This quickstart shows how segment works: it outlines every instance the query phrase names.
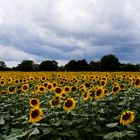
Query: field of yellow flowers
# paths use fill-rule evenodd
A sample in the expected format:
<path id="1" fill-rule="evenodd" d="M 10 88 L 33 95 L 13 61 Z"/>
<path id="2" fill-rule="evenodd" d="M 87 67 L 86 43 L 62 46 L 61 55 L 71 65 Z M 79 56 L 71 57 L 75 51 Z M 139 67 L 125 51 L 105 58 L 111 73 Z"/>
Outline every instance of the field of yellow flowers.
<path id="1" fill-rule="evenodd" d="M 0 140 L 85 140 L 87 139 L 92 140 L 108 139 L 139 139 L 140 133 L 140 73 L 136 73 L 118 72 L 114 73 L 104 72 L 30 72 L 0 72 Z"/>

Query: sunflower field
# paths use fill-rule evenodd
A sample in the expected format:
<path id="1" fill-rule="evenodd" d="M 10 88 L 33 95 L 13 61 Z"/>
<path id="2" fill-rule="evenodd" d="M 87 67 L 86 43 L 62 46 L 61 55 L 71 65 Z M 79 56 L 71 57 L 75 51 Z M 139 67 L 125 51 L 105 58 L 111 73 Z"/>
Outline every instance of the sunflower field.
<path id="1" fill-rule="evenodd" d="M 124 139 L 128 140 L 135 139 L 139 139 L 140 133 L 140 73 L 136 72 L 135 73 L 121 72 L 75 72 L 0 72 L 0 140 L 97 140 Z"/>

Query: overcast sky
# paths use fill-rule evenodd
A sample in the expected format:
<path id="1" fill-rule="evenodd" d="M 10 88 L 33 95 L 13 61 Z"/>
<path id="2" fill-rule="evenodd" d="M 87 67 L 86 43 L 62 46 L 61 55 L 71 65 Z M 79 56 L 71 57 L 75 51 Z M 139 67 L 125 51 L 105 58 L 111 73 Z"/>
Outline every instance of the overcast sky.
<path id="1" fill-rule="evenodd" d="M 0 0 L 0 60 L 5 61 L 8 66 L 12 66 L 16 65 L 22 61 L 27 59 L 34 60 L 34 62 L 39 63 L 44 60 L 48 59 L 50 60 L 54 59 L 59 62 L 59 65 L 65 64 L 67 62 L 72 59 L 86 59 L 88 62 L 92 60 L 96 61 L 100 59 L 103 55 L 110 54 L 110 53 L 115 55 L 119 58 L 120 62 L 131 63 L 140 63 L 140 0 Z"/>

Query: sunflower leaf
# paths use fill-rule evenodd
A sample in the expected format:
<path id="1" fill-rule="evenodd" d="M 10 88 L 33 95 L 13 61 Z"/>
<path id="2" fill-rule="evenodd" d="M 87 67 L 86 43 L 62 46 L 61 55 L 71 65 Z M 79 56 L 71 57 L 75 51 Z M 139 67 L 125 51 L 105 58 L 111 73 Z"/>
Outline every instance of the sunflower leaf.
<path id="1" fill-rule="evenodd" d="M 0 118 L 0 123 L 2 126 L 5 122 L 3 118 L 1 116 Z"/>
<path id="2" fill-rule="evenodd" d="M 110 124 L 106 124 L 106 126 L 112 128 L 117 126 L 119 124 L 117 123 L 108 123 Z"/>
<path id="3" fill-rule="evenodd" d="M 133 137 L 137 136 L 137 133 L 134 131 L 126 131 L 126 134 L 131 137 Z"/>
<path id="4" fill-rule="evenodd" d="M 111 140 L 114 139 L 115 135 L 114 137 L 113 132 L 112 132 L 110 133 L 109 133 L 105 135 L 104 136 L 103 138 L 107 140 Z"/>
<path id="5" fill-rule="evenodd" d="M 28 137 L 28 140 L 32 135 L 36 135 L 40 133 L 37 127 L 35 128 L 31 131 L 31 132 Z"/>

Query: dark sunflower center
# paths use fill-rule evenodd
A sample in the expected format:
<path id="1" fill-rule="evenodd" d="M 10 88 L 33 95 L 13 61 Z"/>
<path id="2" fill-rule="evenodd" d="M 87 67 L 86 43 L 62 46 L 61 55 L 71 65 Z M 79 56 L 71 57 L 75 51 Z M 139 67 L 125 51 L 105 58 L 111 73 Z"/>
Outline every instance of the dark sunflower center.
<path id="1" fill-rule="evenodd" d="M 1 84 L 4 84 L 4 81 L 1 81 Z"/>
<path id="2" fill-rule="evenodd" d="M 87 98 L 87 93 L 85 93 L 84 96 L 84 98 Z"/>
<path id="3" fill-rule="evenodd" d="M 36 85 L 35 89 L 38 90 L 38 87 Z"/>
<path id="4" fill-rule="evenodd" d="M 69 91 L 69 88 L 67 87 L 66 86 L 65 91 Z"/>
<path id="5" fill-rule="evenodd" d="M 48 85 L 48 89 L 51 89 L 53 87 L 50 85 Z"/>
<path id="6" fill-rule="evenodd" d="M 40 91 L 43 91 L 45 89 L 42 87 L 40 87 Z"/>
<path id="7" fill-rule="evenodd" d="M 16 80 L 15 83 L 18 83 L 18 80 Z"/>
<path id="8" fill-rule="evenodd" d="M 53 106 L 56 106 L 59 102 L 59 100 L 53 100 L 52 103 Z"/>
<path id="9" fill-rule="evenodd" d="M 45 82 L 44 87 L 47 87 L 47 83 L 46 84 Z"/>
<path id="10" fill-rule="evenodd" d="M 53 86 L 56 87 L 56 83 L 53 83 Z"/>
<path id="11" fill-rule="evenodd" d="M 23 86 L 23 90 L 27 90 L 29 88 L 27 86 Z"/>
<path id="12" fill-rule="evenodd" d="M 45 77 L 42 77 L 42 80 L 45 80 Z"/>
<path id="13" fill-rule="evenodd" d="M 67 95 L 63 93 L 62 96 L 65 97 Z"/>
<path id="14" fill-rule="evenodd" d="M 140 80 L 138 78 L 135 83 L 137 85 L 139 85 L 140 84 Z"/>
<path id="15" fill-rule="evenodd" d="M 108 90 L 106 88 L 105 93 L 108 93 Z"/>
<path id="16" fill-rule="evenodd" d="M 60 88 L 56 88 L 55 91 L 57 93 L 61 93 L 61 89 Z"/>
<path id="17" fill-rule="evenodd" d="M 59 100 L 59 99 L 58 95 L 56 98 L 55 96 L 55 100 Z"/>
<path id="18" fill-rule="evenodd" d="M 85 83 L 86 88 L 87 87 L 90 87 L 90 84 L 89 83 Z"/>
<path id="19" fill-rule="evenodd" d="M 4 91 L 0 93 L 3 95 L 7 93 Z"/>
<path id="20" fill-rule="evenodd" d="M 105 85 L 105 81 L 101 81 L 101 84 L 102 86 Z"/>
<path id="21" fill-rule="evenodd" d="M 120 86 L 122 90 L 124 87 L 125 86 L 121 84 Z"/>
<path id="22" fill-rule="evenodd" d="M 13 92 L 14 91 L 14 87 L 9 87 L 9 92 Z"/>
<path id="23" fill-rule="evenodd" d="M 76 86 L 72 87 L 72 91 L 76 91 L 76 87 L 74 87 Z"/>
<path id="24" fill-rule="evenodd" d="M 32 100 L 31 103 L 32 105 L 36 105 L 37 104 L 37 100 Z"/>
<path id="25" fill-rule="evenodd" d="M 70 107 L 72 106 L 72 101 L 71 100 L 67 100 L 67 103 L 66 101 L 65 106 L 69 108 Z"/>
<path id="26" fill-rule="evenodd" d="M 100 96 L 102 94 L 102 90 L 100 89 L 98 89 L 96 93 L 97 96 Z"/>
<path id="27" fill-rule="evenodd" d="M 39 111 L 37 110 L 33 110 L 31 114 L 32 118 L 35 118 L 39 116 Z"/>
<path id="28" fill-rule="evenodd" d="M 119 87 L 115 86 L 113 89 L 114 92 L 117 92 L 119 89 Z"/>
<path id="29" fill-rule="evenodd" d="M 123 115 L 122 119 L 124 120 L 128 120 L 130 118 L 131 114 L 129 113 L 125 113 L 127 114 Z"/>

